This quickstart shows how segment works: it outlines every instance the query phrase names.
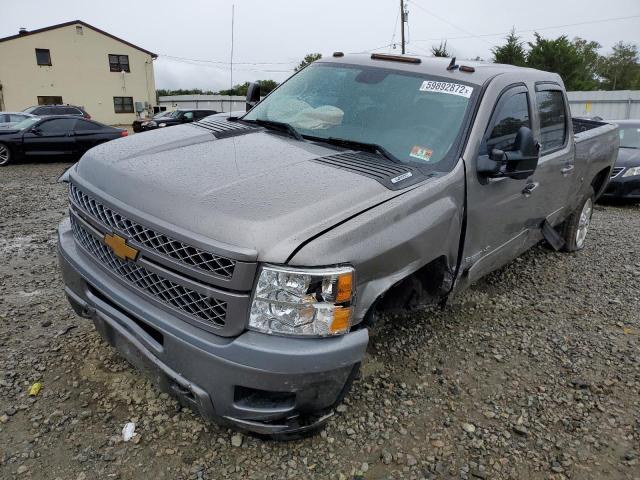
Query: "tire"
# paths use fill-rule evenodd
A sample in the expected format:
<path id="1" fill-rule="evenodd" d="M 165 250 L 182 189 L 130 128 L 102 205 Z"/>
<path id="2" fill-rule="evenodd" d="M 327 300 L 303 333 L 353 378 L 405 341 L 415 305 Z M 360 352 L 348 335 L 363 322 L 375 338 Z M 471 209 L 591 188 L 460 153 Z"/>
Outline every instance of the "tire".
<path id="1" fill-rule="evenodd" d="M 0 167 L 3 167 L 9 165 L 11 161 L 12 157 L 12 153 L 10 149 L 6 144 L 2 143 L 0 143 Z"/>
<path id="2" fill-rule="evenodd" d="M 588 191 L 583 197 L 575 211 L 570 214 L 563 224 L 561 230 L 561 235 L 565 241 L 563 251 L 568 252 L 574 252 L 584 249 L 586 237 L 587 236 L 592 217 L 595 197 L 593 189 L 590 186 Z"/>

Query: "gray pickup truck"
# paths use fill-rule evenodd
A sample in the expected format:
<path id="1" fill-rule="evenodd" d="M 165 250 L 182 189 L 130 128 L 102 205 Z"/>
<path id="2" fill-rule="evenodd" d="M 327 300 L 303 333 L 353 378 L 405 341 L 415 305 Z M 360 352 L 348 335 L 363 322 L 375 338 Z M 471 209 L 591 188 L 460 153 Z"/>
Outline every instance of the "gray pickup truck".
<path id="1" fill-rule="evenodd" d="M 59 257 L 68 298 L 78 315 L 91 319 L 102 336 L 136 366 L 148 372 L 158 385 L 206 418 L 249 431 L 285 438 L 314 431 L 323 424 L 349 389 L 365 354 L 371 325 L 378 312 L 417 307 L 446 299 L 545 239 L 556 249 L 570 252 L 583 248 L 595 200 L 606 186 L 617 154 L 618 134 L 613 124 L 572 120 L 562 81 L 557 74 L 510 66 L 391 55 L 348 56 L 338 53 L 297 73 L 260 102 L 257 88 L 250 88 L 247 113 L 239 118 L 210 117 L 192 124 L 145 133 L 93 148 L 68 172 L 70 216 L 59 225 Z"/>

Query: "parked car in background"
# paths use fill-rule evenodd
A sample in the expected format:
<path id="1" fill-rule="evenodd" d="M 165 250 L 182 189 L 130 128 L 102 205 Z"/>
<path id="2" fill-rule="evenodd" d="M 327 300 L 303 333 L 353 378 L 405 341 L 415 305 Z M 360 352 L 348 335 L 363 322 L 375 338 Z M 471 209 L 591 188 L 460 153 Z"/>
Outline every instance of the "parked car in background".
<path id="1" fill-rule="evenodd" d="M 603 196 L 606 199 L 621 199 L 635 201 L 640 201 L 640 120 L 613 120 L 612 123 L 616 123 L 619 127 L 620 147 L 615 165 L 612 172 L 609 184 Z"/>
<path id="2" fill-rule="evenodd" d="M 183 124 L 198 121 L 204 118 L 218 113 L 217 111 L 205 109 L 180 109 L 169 112 L 162 112 L 165 114 L 161 116 L 156 115 L 153 119 L 147 121 L 141 120 L 136 120 L 132 125 L 134 132 L 138 133 L 139 132 Z"/>
<path id="3" fill-rule="evenodd" d="M 108 126 L 92 120 L 67 116 L 41 117 L 28 118 L 14 125 L 10 128 L 0 130 L 0 166 L 6 166 L 15 160 L 25 158 L 39 158 L 64 157 L 79 158 L 89 149 L 99 144 L 118 138 L 127 136 L 128 131 Z"/>
<path id="4" fill-rule="evenodd" d="M 33 118 L 36 116 L 27 113 L 21 112 L 0 112 L 0 129 L 8 128 L 28 118 Z"/>
<path id="5" fill-rule="evenodd" d="M 321 426 L 349 389 L 364 357 L 373 320 L 381 312 L 409 309 L 442 302 L 545 239 L 555 248 L 571 253 L 584 248 L 595 201 L 605 187 L 618 152 L 617 126 L 599 122 L 573 121 L 562 80 L 558 74 L 511 66 L 383 54 L 337 56 L 316 61 L 260 100 L 259 88 L 251 84 L 246 104 L 253 109 L 239 119 L 216 117 L 94 148 L 64 175 L 69 184 L 70 216 L 59 225 L 59 256 L 68 298 L 78 315 L 92 319 L 100 334 L 135 365 L 150 373 L 155 382 L 204 416 L 261 434 L 297 435 Z M 406 331 L 399 323 L 394 336 Z"/>
<path id="6" fill-rule="evenodd" d="M 83 107 L 71 105 L 42 105 L 38 106 L 32 106 L 22 111 L 24 112 L 39 116 L 67 115 L 83 117 L 87 119 L 91 119 L 91 116 Z"/>
<path id="7" fill-rule="evenodd" d="M 140 118 L 142 119 L 136 119 L 132 124 L 132 128 L 134 133 L 138 133 L 142 131 L 142 124 L 148 125 L 149 121 L 155 121 L 161 118 L 166 117 L 172 113 L 172 112 L 164 110 L 166 111 L 161 111 L 155 114 L 151 119 L 147 118 L 146 119 Z"/>

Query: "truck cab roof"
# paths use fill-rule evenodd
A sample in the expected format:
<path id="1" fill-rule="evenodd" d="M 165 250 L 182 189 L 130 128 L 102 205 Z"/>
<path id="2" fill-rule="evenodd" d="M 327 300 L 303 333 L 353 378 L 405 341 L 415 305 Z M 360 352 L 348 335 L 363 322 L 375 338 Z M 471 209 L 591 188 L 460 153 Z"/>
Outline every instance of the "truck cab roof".
<path id="1" fill-rule="evenodd" d="M 450 65 L 452 58 L 447 58 L 407 55 L 392 55 L 350 54 L 348 55 L 327 57 L 316 61 L 320 63 L 347 64 L 378 67 L 436 76 L 460 80 L 481 86 L 491 79 L 498 75 L 512 73 L 517 73 L 522 80 L 551 81 L 562 83 L 560 76 L 554 73 L 525 67 L 485 62 L 466 60 L 457 60 L 455 64 L 459 66 L 472 67 L 473 72 L 463 71 L 458 68 L 449 70 L 446 68 Z M 409 60 L 420 60 L 413 63 Z"/>

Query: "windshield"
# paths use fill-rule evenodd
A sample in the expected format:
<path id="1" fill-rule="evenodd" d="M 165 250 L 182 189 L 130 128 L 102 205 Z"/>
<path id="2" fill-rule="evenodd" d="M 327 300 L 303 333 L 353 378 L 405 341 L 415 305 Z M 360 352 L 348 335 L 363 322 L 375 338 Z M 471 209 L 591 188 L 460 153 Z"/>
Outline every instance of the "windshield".
<path id="1" fill-rule="evenodd" d="M 30 127 L 42 119 L 39 118 L 27 118 L 23 120 L 12 125 L 11 128 L 12 129 L 22 130 Z"/>
<path id="2" fill-rule="evenodd" d="M 31 106 L 33 107 L 29 107 L 23 110 L 23 112 L 28 113 L 32 113 L 36 108 L 37 110 L 38 106 Z"/>
<path id="3" fill-rule="evenodd" d="M 640 127 L 622 127 L 619 129 L 620 143 L 620 148 L 629 148 L 640 149 Z"/>
<path id="4" fill-rule="evenodd" d="M 440 171 L 449 170 L 454 163 L 453 154 L 461 136 L 462 127 L 474 88 L 468 85 L 403 71 L 371 67 L 317 63 L 294 76 L 243 117 L 243 120 L 263 120 L 288 123 L 306 138 L 336 138 L 379 145 L 401 162 Z"/>

